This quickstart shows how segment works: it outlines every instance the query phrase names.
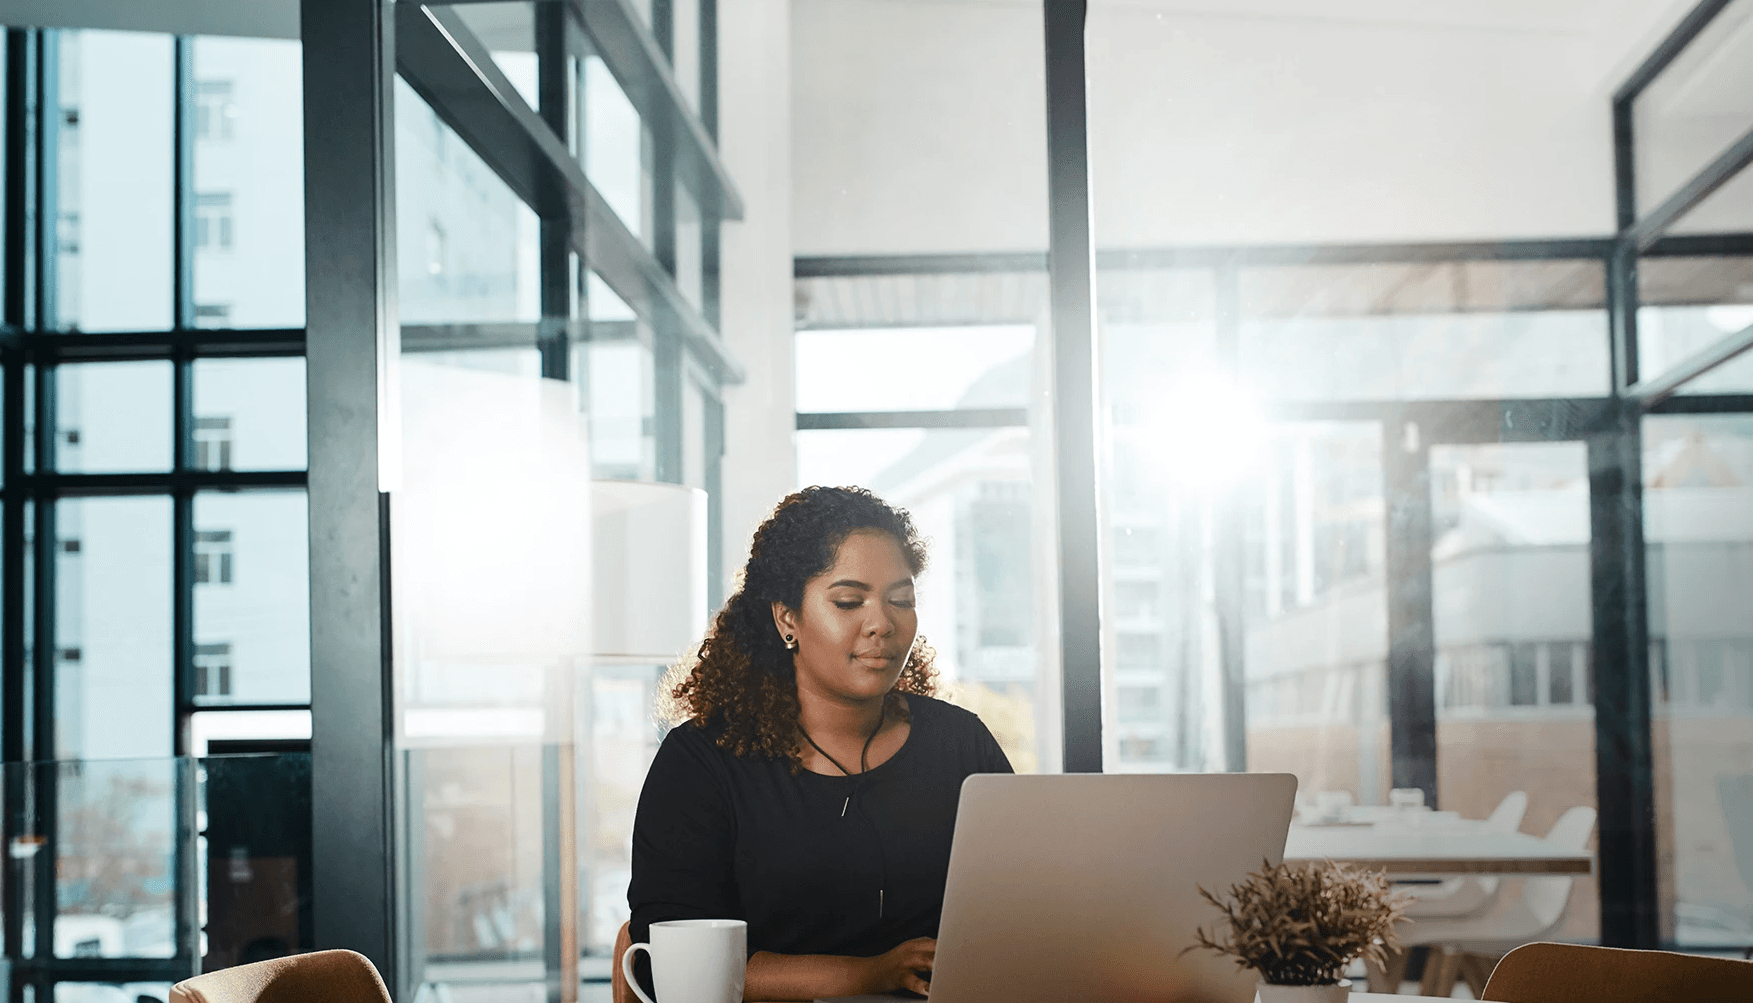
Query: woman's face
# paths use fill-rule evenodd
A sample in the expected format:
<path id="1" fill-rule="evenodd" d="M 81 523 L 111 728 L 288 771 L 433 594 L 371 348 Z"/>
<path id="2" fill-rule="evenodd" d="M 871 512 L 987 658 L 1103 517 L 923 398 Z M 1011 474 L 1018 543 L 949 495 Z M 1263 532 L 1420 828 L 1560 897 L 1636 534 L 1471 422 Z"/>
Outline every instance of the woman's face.
<path id="1" fill-rule="evenodd" d="M 850 532 L 840 546 L 831 568 L 805 583 L 800 609 L 792 610 L 779 603 L 773 603 L 775 621 L 782 638 L 788 633 L 795 639 L 794 662 L 800 690 L 847 702 L 861 702 L 882 696 L 892 690 L 905 667 L 917 633 L 913 574 L 899 543 L 890 535 L 873 529 Z"/>

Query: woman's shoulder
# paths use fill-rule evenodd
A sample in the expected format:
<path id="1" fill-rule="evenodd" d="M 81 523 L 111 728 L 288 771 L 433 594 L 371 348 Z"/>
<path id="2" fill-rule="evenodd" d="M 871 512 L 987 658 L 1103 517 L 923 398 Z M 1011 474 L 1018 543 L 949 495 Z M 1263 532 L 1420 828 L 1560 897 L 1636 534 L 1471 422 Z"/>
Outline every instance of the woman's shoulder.
<path id="1" fill-rule="evenodd" d="M 907 693 L 906 698 L 910 716 L 921 722 L 925 727 L 940 730 L 951 736 L 975 735 L 987 733 L 987 728 L 976 713 L 938 697 Z"/>

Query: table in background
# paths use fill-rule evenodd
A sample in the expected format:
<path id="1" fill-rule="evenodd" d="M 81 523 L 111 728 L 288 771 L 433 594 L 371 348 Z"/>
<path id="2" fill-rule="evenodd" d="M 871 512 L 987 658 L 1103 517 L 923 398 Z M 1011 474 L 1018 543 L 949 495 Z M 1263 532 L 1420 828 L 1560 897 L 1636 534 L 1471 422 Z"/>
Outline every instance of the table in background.
<path id="1" fill-rule="evenodd" d="M 1388 871 L 1392 874 L 1449 875 L 1520 875 L 1543 874 L 1576 875 L 1593 873 L 1593 855 L 1561 850 L 1542 838 L 1523 833 L 1492 830 L 1474 822 L 1432 825 L 1383 825 L 1291 826 L 1285 852 L 1285 860 L 1329 860 Z"/>

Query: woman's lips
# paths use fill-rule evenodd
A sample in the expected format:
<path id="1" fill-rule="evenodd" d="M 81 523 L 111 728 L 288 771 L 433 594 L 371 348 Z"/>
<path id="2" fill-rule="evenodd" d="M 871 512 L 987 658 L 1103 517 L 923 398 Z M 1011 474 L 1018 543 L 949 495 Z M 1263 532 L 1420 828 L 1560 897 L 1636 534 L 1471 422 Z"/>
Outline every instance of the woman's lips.
<path id="1" fill-rule="evenodd" d="M 855 654 L 853 659 L 872 668 L 886 668 L 892 664 L 898 656 L 879 653 L 871 654 Z"/>

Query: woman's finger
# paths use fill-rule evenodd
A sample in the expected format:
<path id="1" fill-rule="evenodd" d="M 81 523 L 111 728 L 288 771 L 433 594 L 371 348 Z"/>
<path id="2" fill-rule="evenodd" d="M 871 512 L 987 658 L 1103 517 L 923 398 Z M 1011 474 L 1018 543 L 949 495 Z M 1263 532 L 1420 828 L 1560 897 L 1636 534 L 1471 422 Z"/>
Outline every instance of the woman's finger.
<path id="1" fill-rule="evenodd" d="M 909 990 L 924 995 L 929 995 L 929 983 L 913 972 L 907 972 L 903 978 L 903 985 Z"/>

